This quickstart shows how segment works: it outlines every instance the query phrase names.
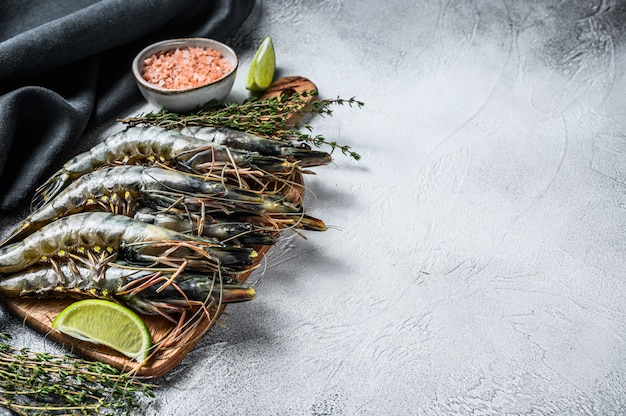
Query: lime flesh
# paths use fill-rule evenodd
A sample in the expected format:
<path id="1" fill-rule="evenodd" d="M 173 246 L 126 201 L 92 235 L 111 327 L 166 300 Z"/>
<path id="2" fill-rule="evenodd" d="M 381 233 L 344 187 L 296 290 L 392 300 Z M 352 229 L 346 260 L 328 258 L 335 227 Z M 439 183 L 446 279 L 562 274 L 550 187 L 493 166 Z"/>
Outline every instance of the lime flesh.
<path id="1" fill-rule="evenodd" d="M 121 353 L 130 358 L 140 362 L 146 359 L 152 344 L 151 336 L 143 320 L 133 311 L 112 301 L 97 299 L 89 299 L 73 303 L 64 309 L 53 321 L 52 327 L 65 334 L 84 341 L 107 346 Z"/>
<path id="2" fill-rule="evenodd" d="M 246 88 L 254 93 L 262 93 L 270 86 L 273 81 L 276 66 L 275 61 L 275 53 L 272 38 L 268 35 L 262 42 L 258 48 L 251 62 L 246 83 Z"/>

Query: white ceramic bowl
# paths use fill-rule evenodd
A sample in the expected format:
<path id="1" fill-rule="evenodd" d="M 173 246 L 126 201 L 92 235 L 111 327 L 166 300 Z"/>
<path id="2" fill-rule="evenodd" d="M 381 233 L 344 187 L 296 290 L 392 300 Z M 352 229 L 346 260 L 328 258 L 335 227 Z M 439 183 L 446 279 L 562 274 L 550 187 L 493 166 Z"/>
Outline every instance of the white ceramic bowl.
<path id="1" fill-rule="evenodd" d="M 226 98 L 232 89 L 235 79 L 238 66 L 238 58 L 235 52 L 228 46 L 215 40 L 204 38 L 183 38 L 162 41 L 151 45 L 142 50 L 134 59 L 132 65 L 132 71 L 140 91 L 146 100 L 151 104 L 159 108 L 163 108 L 169 111 L 182 113 L 191 111 L 213 100 L 220 102 Z M 145 80 L 142 76 L 145 59 L 157 53 L 185 47 L 196 47 L 211 48 L 220 52 L 231 65 L 231 71 L 218 80 L 206 85 L 187 89 L 169 89 L 160 87 Z"/>

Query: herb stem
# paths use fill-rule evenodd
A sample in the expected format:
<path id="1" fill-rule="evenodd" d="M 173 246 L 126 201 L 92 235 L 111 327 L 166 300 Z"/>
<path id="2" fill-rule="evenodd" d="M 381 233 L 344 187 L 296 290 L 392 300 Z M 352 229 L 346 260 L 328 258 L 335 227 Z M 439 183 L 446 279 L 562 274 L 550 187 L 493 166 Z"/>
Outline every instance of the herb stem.
<path id="1" fill-rule="evenodd" d="M 131 410 L 139 407 L 139 393 L 152 398 L 152 385 L 138 380 L 103 363 L 88 361 L 73 357 L 32 352 L 28 349 L 17 349 L 9 345 L 10 334 L 0 332 L 0 406 L 10 409 L 19 415 L 43 415 L 82 414 L 110 415 L 122 412 L 129 414 Z"/>

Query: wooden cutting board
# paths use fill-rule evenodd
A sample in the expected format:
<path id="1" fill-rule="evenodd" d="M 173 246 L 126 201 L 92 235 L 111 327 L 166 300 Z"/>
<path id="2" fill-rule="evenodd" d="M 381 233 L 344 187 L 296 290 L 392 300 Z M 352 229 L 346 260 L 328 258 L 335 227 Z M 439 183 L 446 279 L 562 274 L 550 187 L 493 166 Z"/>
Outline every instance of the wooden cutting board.
<path id="1" fill-rule="evenodd" d="M 46 300 L 22 298 L 1 299 L 7 309 L 30 326 L 40 332 L 45 336 L 56 341 L 75 353 L 87 359 L 103 362 L 125 372 L 132 371 L 138 376 L 149 378 L 161 377 L 173 369 L 188 353 L 212 326 L 225 310 L 225 305 L 213 312 L 211 322 L 205 315 L 192 331 L 187 331 L 172 345 L 158 351 L 148 362 L 141 366 L 116 352 L 105 347 L 81 341 L 65 335 L 53 329 L 51 324 L 57 315 L 74 300 Z M 301 77 L 287 77 L 276 80 L 261 98 L 277 97 L 303 92 L 317 91 L 316 86 L 308 79 Z M 174 326 L 170 321 L 158 316 L 142 316 L 151 333 L 154 343 L 159 342 L 173 330 Z M 298 187 L 299 191 L 292 193 L 286 197 L 294 202 L 302 202 L 302 188 Z M 257 265 L 262 260 L 263 256 L 270 248 L 266 246 L 256 248 L 259 254 L 255 259 Z M 289 120 L 289 124 L 294 125 L 302 115 L 294 114 Z M 309 95 L 307 99 L 309 103 L 316 98 Z"/>

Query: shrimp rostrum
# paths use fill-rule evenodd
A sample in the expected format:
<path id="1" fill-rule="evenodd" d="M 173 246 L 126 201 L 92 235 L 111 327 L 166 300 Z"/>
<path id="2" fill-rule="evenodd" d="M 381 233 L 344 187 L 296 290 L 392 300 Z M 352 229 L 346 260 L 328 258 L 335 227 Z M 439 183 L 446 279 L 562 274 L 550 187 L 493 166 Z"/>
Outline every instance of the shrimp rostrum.
<path id="1" fill-rule="evenodd" d="M 172 166 L 177 169 L 197 174 L 214 175 L 225 180 L 229 171 L 238 183 L 242 184 L 242 177 L 248 174 L 253 177 L 267 173 L 273 178 L 277 172 L 290 174 L 298 168 L 298 163 L 282 157 L 262 155 L 258 153 L 240 149 L 235 149 L 205 140 L 184 135 L 177 131 L 154 127 L 132 127 L 112 135 L 89 150 L 71 159 L 38 188 L 32 202 L 32 208 L 37 209 L 55 196 L 70 183 L 79 177 L 102 167 L 117 164 L 139 165 L 143 164 Z"/>
<path id="2" fill-rule="evenodd" d="M 290 227 L 321 231 L 327 229 L 323 222 L 304 213 L 302 207 L 285 199 L 283 195 L 248 190 L 229 185 L 222 182 L 165 168 L 136 166 L 117 166 L 98 170 L 82 176 L 65 188 L 52 200 L 33 212 L 15 227 L 2 244 L 15 242 L 43 226 L 65 216 L 84 211 L 104 211 L 133 217 L 141 211 L 144 215 L 137 215 L 138 219 L 147 218 L 150 223 L 160 219 L 164 225 L 171 224 L 179 231 L 196 231 L 207 236 L 214 236 L 210 232 L 216 230 L 207 226 L 205 234 L 202 220 L 210 216 L 230 216 L 231 220 L 241 223 L 237 216 L 257 216 L 270 225 L 280 224 L 280 228 Z M 242 228 L 255 229 L 255 233 L 268 233 L 270 229 L 257 226 L 249 224 L 239 224 Z M 149 219 L 148 214 L 150 208 L 155 215 L 159 213 L 172 217 L 172 222 L 162 218 Z M 185 230 L 183 222 L 173 220 L 175 214 L 179 219 L 186 214 L 190 221 Z"/>
<path id="3" fill-rule="evenodd" d="M 22 271 L 29 267 L 37 264 L 56 263 L 69 259 L 95 267 L 99 267 L 113 261 L 123 261 L 141 268 L 158 266 L 175 268 L 180 271 L 219 272 L 224 282 L 237 281 L 237 277 L 253 269 L 253 258 L 258 255 L 253 248 L 234 246 L 226 246 L 205 237 L 184 234 L 151 224 L 140 222 L 128 217 L 109 213 L 93 212 L 76 214 L 61 218 L 45 226 L 18 242 L 7 245 L 0 248 L 0 278 L 7 274 Z"/>

